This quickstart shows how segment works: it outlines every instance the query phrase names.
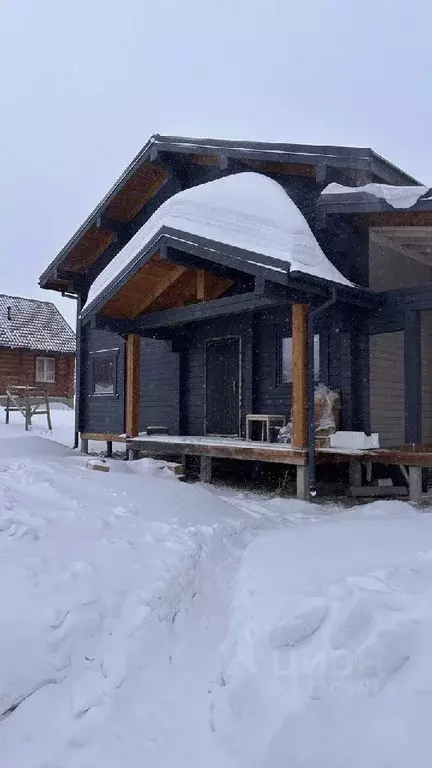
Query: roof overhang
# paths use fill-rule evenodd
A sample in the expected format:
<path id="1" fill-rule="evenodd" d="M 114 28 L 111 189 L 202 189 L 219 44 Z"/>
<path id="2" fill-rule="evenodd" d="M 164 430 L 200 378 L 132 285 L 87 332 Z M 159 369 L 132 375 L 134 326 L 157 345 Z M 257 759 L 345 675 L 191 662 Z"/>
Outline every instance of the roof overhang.
<path id="1" fill-rule="evenodd" d="M 380 246 L 390 248 L 404 258 L 411 258 L 432 267 L 432 198 L 429 191 L 426 196 L 420 197 L 411 207 L 397 208 L 386 200 L 361 191 L 354 191 L 346 194 L 322 194 L 319 203 L 319 208 L 326 215 L 332 215 L 354 217 L 368 228 L 371 241 Z"/>
<path id="2" fill-rule="evenodd" d="M 106 288 L 84 307 L 81 316 L 82 322 L 87 322 L 100 313 L 106 313 L 121 319 L 125 316 L 122 306 L 123 297 L 127 298 L 131 307 L 129 319 L 142 314 L 142 306 L 147 304 L 143 293 L 146 289 L 146 270 L 153 262 L 154 258 L 189 268 L 195 272 L 202 269 L 220 275 L 222 280 L 224 275 L 233 283 L 241 274 L 253 280 L 255 285 L 264 282 L 277 285 L 284 290 L 287 304 L 291 295 L 302 295 L 304 302 L 311 298 L 327 297 L 331 288 L 336 288 L 340 300 L 355 305 L 365 307 L 375 306 L 380 300 L 375 292 L 353 286 L 338 284 L 297 271 L 290 271 L 287 262 L 204 238 L 181 231 L 163 227 L 151 240 L 132 262 L 125 267 Z M 140 286 L 135 282 L 140 273 L 143 279 Z M 141 305 L 134 303 L 137 296 L 141 297 Z M 128 285 L 130 289 L 128 298 Z"/>
<path id="3" fill-rule="evenodd" d="M 383 198 L 363 191 L 357 192 L 354 187 L 353 192 L 333 194 L 324 193 L 320 196 L 318 204 L 320 210 L 327 215 L 337 215 L 360 216 L 366 221 L 375 222 L 378 226 L 381 221 L 384 226 L 392 221 L 399 222 L 402 226 L 410 223 L 422 225 L 432 223 L 432 197 L 427 196 L 421 197 L 411 207 L 396 207 Z"/>
<path id="4" fill-rule="evenodd" d="M 240 162 L 244 170 L 255 170 L 267 173 L 281 173 L 308 176 L 320 181 L 324 180 L 327 167 L 368 172 L 370 176 L 391 184 L 418 184 L 416 180 L 368 148 L 353 148 L 337 146 L 254 142 L 185 137 L 163 136 L 155 134 L 147 143 L 109 191 L 41 276 L 39 282 L 41 287 L 59 291 L 76 291 L 81 278 L 110 248 L 114 248 L 120 226 L 125 230 L 156 196 L 163 195 L 163 191 L 170 179 L 170 170 L 166 165 L 167 156 L 176 157 L 181 161 L 187 155 L 190 162 L 199 165 L 214 165 L 221 171 L 229 171 L 229 163 L 233 161 Z"/>

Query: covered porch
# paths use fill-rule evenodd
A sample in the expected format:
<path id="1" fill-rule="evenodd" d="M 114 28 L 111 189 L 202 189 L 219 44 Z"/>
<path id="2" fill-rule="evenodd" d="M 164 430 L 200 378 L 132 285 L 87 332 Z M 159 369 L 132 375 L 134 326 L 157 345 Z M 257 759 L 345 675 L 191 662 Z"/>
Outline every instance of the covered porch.
<path id="1" fill-rule="evenodd" d="M 94 282 L 80 319 L 87 327 L 125 339 L 124 397 L 124 432 L 130 453 L 195 455 L 201 457 L 204 475 L 213 456 L 296 466 L 298 498 L 307 498 L 314 482 L 315 456 L 314 393 L 317 356 L 320 380 L 341 389 L 346 429 L 364 425 L 367 415 L 362 403 L 361 361 L 364 355 L 368 311 L 378 303 L 373 292 L 353 286 L 325 257 L 302 215 L 284 191 L 268 179 L 248 173 L 246 182 L 239 174 L 210 184 L 223 184 L 221 203 L 215 214 L 212 186 L 212 206 L 205 211 L 205 228 L 202 219 L 202 208 L 191 207 L 192 216 L 181 222 L 183 229 L 172 229 L 170 218 L 159 216 L 157 231 L 149 222 Z M 153 423 L 142 419 L 142 391 L 152 374 L 143 357 L 143 341 L 152 340 L 163 343 L 178 362 L 174 375 L 178 382 L 178 421 L 171 435 L 153 437 L 142 433 Z M 253 414 L 284 414 L 293 421 L 291 445 L 246 441 L 246 418 Z M 232 198 L 234 207 L 243 198 L 247 200 L 247 210 L 235 211 L 235 224 L 224 186 L 240 183 L 241 195 Z M 262 224 L 262 210 L 277 211 L 280 220 Z M 249 184 L 258 184 L 252 205 Z M 290 218 L 296 222 L 292 233 L 287 227 Z M 255 224 L 258 211 L 261 215 L 258 234 Z M 156 394 L 164 382 L 155 379 Z M 243 184 L 248 183 L 248 195 L 244 194 Z M 103 401 L 103 384 L 98 403 Z"/>

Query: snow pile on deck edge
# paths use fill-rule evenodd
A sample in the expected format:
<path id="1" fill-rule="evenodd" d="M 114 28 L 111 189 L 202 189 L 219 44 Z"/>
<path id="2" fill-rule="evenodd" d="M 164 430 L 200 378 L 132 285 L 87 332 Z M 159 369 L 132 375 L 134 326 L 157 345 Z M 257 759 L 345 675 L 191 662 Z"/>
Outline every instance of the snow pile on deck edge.
<path id="1" fill-rule="evenodd" d="M 90 289 L 86 307 L 103 293 L 128 266 L 132 266 L 152 238 L 165 226 L 184 232 L 187 240 L 188 234 L 197 236 L 287 262 L 287 268 L 343 285 L 352 285 L 329 261 L 320 247 L 303 215 L 282 187 L 275 181 L 259 173 L 247 172 L 227 176 L 180 192 L 168 199 L 159 208 L 96 279 Z M 274 269 L 281 269 L 276 261 Z M 259 263 L 259 258 L 253 261 Z"/>

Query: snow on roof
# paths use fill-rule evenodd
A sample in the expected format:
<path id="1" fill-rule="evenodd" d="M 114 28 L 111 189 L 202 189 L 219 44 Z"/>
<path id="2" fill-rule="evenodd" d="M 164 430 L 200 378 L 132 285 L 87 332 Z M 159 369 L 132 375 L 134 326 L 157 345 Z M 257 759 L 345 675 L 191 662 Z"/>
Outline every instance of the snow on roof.
<path id="1" fill-rule="evenodd" d="M 75 353 L 75 335 L 72 330 L 55 305 L 49 302 L 0 294 L 0 348 L 28 349 L 37 351 Z"/>
<path id="2" fill-rule="evenodd" d="M 323 190 L 322 195 L 326 195 L 357 194 L 362 193 L 371 195 L 378 198 L 383 199 L 390 205 L 395 208 L 402 209 L 409 208 L 416 204 L 420 198 L 428 192 L 429 187 L 421 186 L 398 186 L 376 183 L 370 183 L 363 186 L 355 187 L 349 187 L 341 185 L 337 183 L 331 183 Z"/>
<path id="3" fill-rule="evenodd" d="M 208 239 L 286 262 L 287 268 L 330 281 L 346 285 L 352 285 L 329 261 L 320 247 L 303 215 L 282 187 L 275 181 L 266 176 L 251 171 L 228 176 L 181 191 L 166 201 L 143 226 L 96 279 L 90 289 L 86 306 L 95 301 L 116 279 L 128 266 L 132 266 L 152 238 L 165 226 L 189 234 Z M 280 270 L 280 266 L 276 261 L 274 269 Z M 257 257 L 253 263 L 260 263 Z"/>

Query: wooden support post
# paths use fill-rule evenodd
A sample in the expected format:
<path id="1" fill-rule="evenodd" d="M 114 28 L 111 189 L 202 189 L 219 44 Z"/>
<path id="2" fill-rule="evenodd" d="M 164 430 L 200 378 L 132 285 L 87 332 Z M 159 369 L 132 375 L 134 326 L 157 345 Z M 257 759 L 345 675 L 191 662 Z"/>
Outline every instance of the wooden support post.
<path id="1" fill-rule="evenodd" d="M 349 465 L 349 480 L 350 488 L 357 488 L 362 486 L 362 468 L 361 463 L 357 460 L 350 460 Z"/>
<path id="2" fill-rule="evenodd" d="M 309 306 L 304 304 L 293 304 L 292 309 L 292 364 L 293 374 L 292 397 L 292 418 L 293 422 L 292 437 L 292 445 L 296 448 L 306 448 L 308 443 L 308 316 Z"/>
<path id="3" fill-rule="evenodd" d="M 208 290 L 209 274 L 205 270 L 201 269 L 197 271 L 197 301 L 202 302 L 207 300 L 208 296 Z"/>
<path id="4" fill-rule="evenodd" d="M 81 439 L 81 449 L 82 453 L 87 454 L 88 454 L 89 450 L 89 441 L 86 439 Z"/>
<path id="5" fill-rule="evenodd" d="M 25 395 L 25 430 L 28 431 L 31 425 L 31 411 L 29 394 L 28 390 L 26 390 Z"/>
<path id="6" fill-rule="evenodd" d="M 49 431 L 52 431 L 52 426 L 50 410 L 49 400 L 47 392 L 45 392 L 44 396 L 46 409 L 47 421 Z"/>
<path id="7" fill-rule="evenodd" d="M 296 467 L 296 493 L 297 499 L 302 500 L 309 500 L 309 476 L 308 467 L 305 465 L 300 465 Z"/>
<path id="8" fill-rule="evenodd" d="M 113 457 L 112 456 L 112 441 L 107 441 L 106 446 L 106 454 L 107 458 Z"/>
<path id="9" fill-rule="evenodd" d="M 210 483 L 212 478 L 212 458 L 209 456 L 200 456 L 200 481 L 204 483 Z"/>
<path id="10" fill-rule="evenodd" d="M 140 394 L 140 337 L 134 333 L 127 336 L 126 360 L 126 433 L 127 437 L 136 437 L 139 433 L 139 416 Z"/>
<path id="11" fill-rule="evenodd" d="M 409 493 L 410 501 L 414 503 L 420 502 L 422 495 L 422 468 L 417 466 L 416 467 L 410 466 L 409 469 Z"/>

